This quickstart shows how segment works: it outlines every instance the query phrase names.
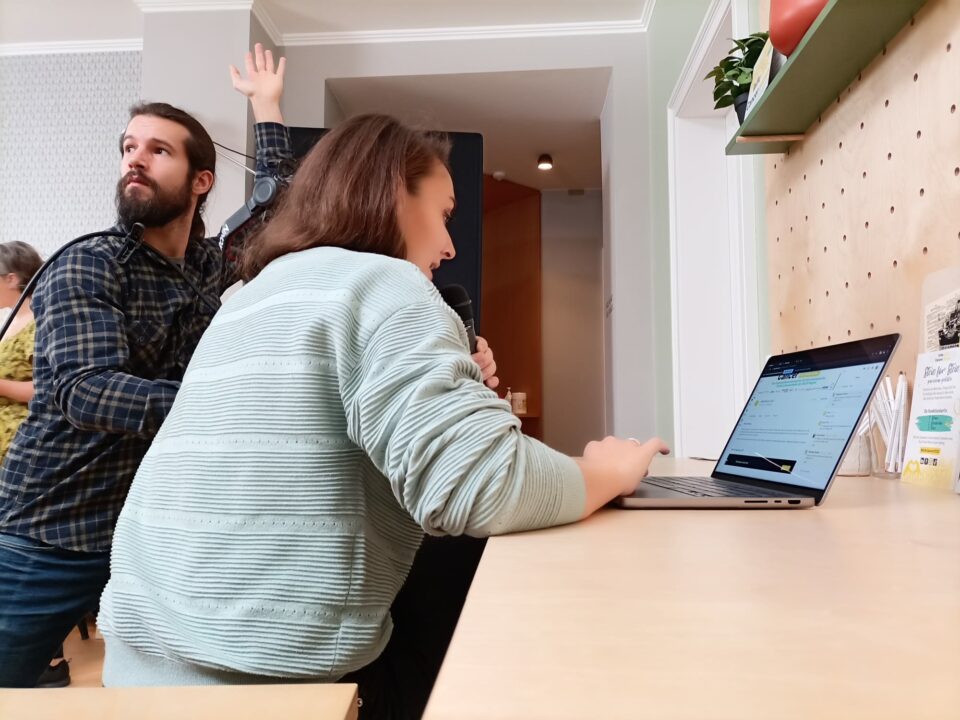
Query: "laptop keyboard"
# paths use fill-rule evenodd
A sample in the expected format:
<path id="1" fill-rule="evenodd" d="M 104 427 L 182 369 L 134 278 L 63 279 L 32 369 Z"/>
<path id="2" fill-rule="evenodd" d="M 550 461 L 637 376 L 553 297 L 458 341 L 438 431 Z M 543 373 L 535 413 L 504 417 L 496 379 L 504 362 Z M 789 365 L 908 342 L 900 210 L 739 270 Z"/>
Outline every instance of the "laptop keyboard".
<path id="1" fill-rule="evenodd" d="M 643 480 L 644 483 L 698 497 L 797 497 L 797 496 L 771 489 L 762 488 L 726 480 L 718 480 L 707 477 L 648 477 Z"/>

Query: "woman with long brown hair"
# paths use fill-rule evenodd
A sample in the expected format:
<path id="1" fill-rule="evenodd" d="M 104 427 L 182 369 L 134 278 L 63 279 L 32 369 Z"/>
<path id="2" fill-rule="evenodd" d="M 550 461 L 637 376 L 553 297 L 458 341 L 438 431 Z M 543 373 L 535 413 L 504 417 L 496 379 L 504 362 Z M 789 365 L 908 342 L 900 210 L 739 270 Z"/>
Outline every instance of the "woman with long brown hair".
<path id="1" fill-rule="evenodd" d="M 618 495 L 633 491 L 663 442 L 608 439 L 588 444 L 581 458 L 569 458 L 524 435 L 509 406 L 484 384 L 479 366 L 471 361 L 464 327 L 430 282 L 433 270 L 456 252 L 445 225 L 456 205 L 443 136 L 413 131 L 387 116 L 369 115 L 350 119 L 322 139 L 304 161 L 274 218 L 248 250 L 243 270 L 249 282 L 222 307 L 196 350 L 174 406 L 136 476 L 115 532 L 110 580 L 103 597 L 100 621 L 107 643 L 105 685 L 234 683 L 350 680 L 359 683 L 364 717 L 405 717 L 393 668 L 405 659 L 383 651 L 391 634 L 390 605 L 402 584 L 424 533 L 483 536 L 540 528 L 581 520 Z"/>

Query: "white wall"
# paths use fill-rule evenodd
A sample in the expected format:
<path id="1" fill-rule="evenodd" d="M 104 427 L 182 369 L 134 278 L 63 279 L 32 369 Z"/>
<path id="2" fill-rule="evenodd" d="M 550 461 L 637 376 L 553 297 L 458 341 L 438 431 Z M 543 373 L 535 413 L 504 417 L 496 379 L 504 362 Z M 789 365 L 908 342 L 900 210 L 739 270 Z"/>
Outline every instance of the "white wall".
<path id="1" fill-rule="evenodd" d="M 192 114 L 204 125 L 213 140 L 236 150 L 247 148 L 251 125 L 247 99 L 233 89 L 227 68 L 230 63 L 242 68 L 244 55 L 250 46 L 252 22 L 251 12 L 243 10 L 212 12 L 161 12 L 144 14 L 142 93 L 145 100 L 167 102 Z M 247 175 L 242 169 L 218 157 L 215 187 L 207 201 L 204 215 L 208 235 L 216 234 L 222 222 L 240 207 L 246 199 Z"/>
<path id="2" fill-rule="evenodd" d="M 656 404 L 658 380 L 655 353 L 656 346 L 654 281 L 654 252 L 650 213 L 650 151 L 648 119 L 647 71 L 643 65 L 623 63 L 613 70 L 610 89 L 601 119 L 601 149 L 605 214 L 604 242 L 609 252 L 609 373 L 608 416 L 613 419 L 606 432 L 623 437 L 643 438 L 669 433 L 669 419 L 658 415 Z"/>
<path id="3" fill-rule="evenodd" d="M 736 418 L 741 398 L 736 395 L 733 361 L 735 331 L 732 326 L 732 263 L 740 260 L 731 258 L 727 177 L 727 158 L 720 150 L 729 138 L 723 116 L 712 119 L 686 119 L 675 124 L 675 184 L 684 190 L 677 193 L 675 225 L 676 249 L 676 312 L 678 377 L 674 379 L 678 400 L 677 417 L 683 420 L 676 439 L 679 452 L 686 457 L 718 458 Z"/>
<path id="4" fill-rule="evenodd" d="M 334 128 L 345 119 L 345 114 L 341 105 L 329 86 L 325 84 L 324 92 L 325 96 L 324 109 L 324 121 L 322 126 L 326 128 Z"/>
<path id="5" fill-rule="evenodd" d="M 586 442 L 603 437 L 604 421 L 602 248 L 603 226 L 602 198 L 600 190 L 590 190 L 581 195 L 572 195 L 563 190 L 543 191 L 541 198 L 541 227 L 543 375 L 543 437 L 547 445 L 571 455 L 580 455 Z"/>
<path id="6" fill-rule="evenodd" d="M 646 35 L 639 33 L 613 35 L 372 43 L 361 45 L 286 46 L 288 65 L 283 112 L 290 125 L 319 126 L 325 122 L 325 79 L 330 78 L 381 77 L 449 73 L 473 73 L 611 67 L 610 84 L 601 122 L 601 149 L 606 200 L 604 237 L 610 252 L 610 294 L 613 300 L 610 343 L 612 347 L 609 397 L 612 425 L 606 429 L 623 436 L 648 436 L 656 431 L 652 276 L 649 210 L 649 114 L 647 104 Z"/>
<path id="7" fill-rule="evenodd" d="M 614 433 L 613 399 L 614 395 L 613 380 L 613 328 L 612 313 L 613 303 L 611 246 L 612 238 L 611 221 L 612 211 L 610 196 L 608 192 L 602 192 L 602 222 L 603 226 L 602 249 L 603 340 L 604 344 L 604 434 L 608 435 Z M 614 132 L 611 118 L 613 114 L 606 111 L 608 105 L 612 104 L 612 99 L 608 96 L 601 122 L 601 136 L 604 140 L 601 145 L 602 187 L 609 188 L 611 183 L 610 174 L 610 155 L 614 140 Z"/>
<path id="8" fill-rule="evenodd" d="M 730 37 L 745 36 L 746 0 L 713 0 L 705 16 L 669 102 L 667 123 L 668 147 L 671 288 L 673 313 L 672 320 L 673 404 L 675 415 L 674 452 L 680 456 L 717 458 L 759 371 L 759 353 L 757 268 L 753 160 L 725 157 L 724 147 L 738 124 L 733 110 L 715 111 L 710 94 L 704 90 L 703 74 L 728 50 Z"/>
<path id="9" fill-rule="evenodd" d="M 140 52 L 106 52 L 102 53 L 31 55 L 0 57 L 0 242 L 18 240 L 30 243 L 45 257 L 74 236 L 108 228 L 116 219 L 114 199 L 120 164 L 119 138 L 128 120 L 128 109 L 140 96 Z"/>
<path id="10" fill-rule="evenodd" d="M 138 38 L 142 36 L 142 13 L 133 0 L 0 0 L 0 44 L 34 44 L 40 42 L 56 42 L 99 41 Z"/>
<path id="11" fill-rule="evenodd" d="M 653 287 L 655 311 L 655 359 L 656 363 L 658 430 L 668 442 L 672 443 L 673 425 L 673 360 L 672 353 L 669 216 L 667 148 L 667 105 L 709 4 L 711 0 L 662 0 L 655 4 L 649 25 L 650 123 L 650 167 L 651 235 L 653 250 Z M 699 86 L 709 97 L 710 87 L 698 77 Z"/>

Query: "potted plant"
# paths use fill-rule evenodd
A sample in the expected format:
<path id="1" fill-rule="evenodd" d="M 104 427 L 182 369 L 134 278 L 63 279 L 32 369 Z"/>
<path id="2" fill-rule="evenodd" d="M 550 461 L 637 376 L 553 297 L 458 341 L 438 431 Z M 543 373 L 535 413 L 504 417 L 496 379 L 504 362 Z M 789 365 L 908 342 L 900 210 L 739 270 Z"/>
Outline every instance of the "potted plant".
<path id="1" fill-rule="evenodd" d="M 770 33 L 764 31 L 754 33 L 744 39 L 734 40 L 735 46 L 730 50 L 728 55 L 704 77 L 705 80 L 712 77 L 715 82 L 713 97 L 717 109 L 733 105 L 741 125 L 743 120 L 751 83 L 753 78 L 753 69 Z"/>

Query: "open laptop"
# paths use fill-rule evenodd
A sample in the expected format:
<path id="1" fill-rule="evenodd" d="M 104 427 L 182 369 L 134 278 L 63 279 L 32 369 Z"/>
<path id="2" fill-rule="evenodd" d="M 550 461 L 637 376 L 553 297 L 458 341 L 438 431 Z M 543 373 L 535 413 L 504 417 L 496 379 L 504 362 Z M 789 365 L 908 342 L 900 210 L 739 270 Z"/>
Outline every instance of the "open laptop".
<path id="1" fill-rule="evenodd" d="M 794 509 L 821 505 L 860 420 L 900 339 L 899 333 L 874 338 L 770 357 L 710 477 L 646 477 L 634 494 L 618 499 L 618 505 L 628 508 L 712 508 Z"/>

